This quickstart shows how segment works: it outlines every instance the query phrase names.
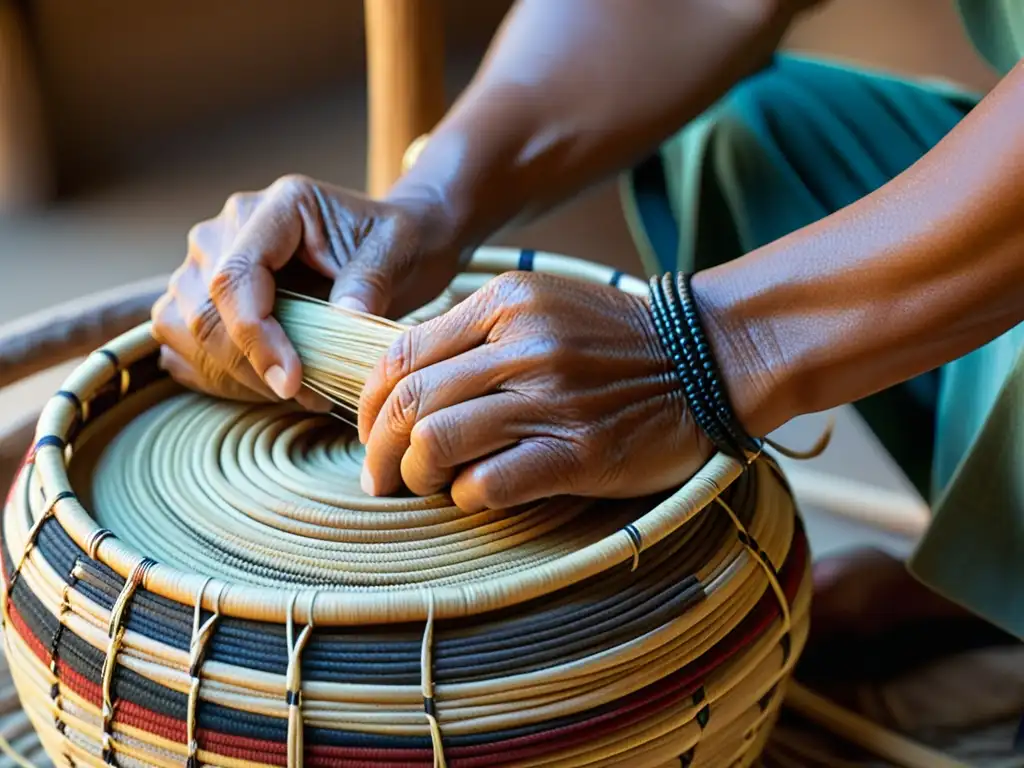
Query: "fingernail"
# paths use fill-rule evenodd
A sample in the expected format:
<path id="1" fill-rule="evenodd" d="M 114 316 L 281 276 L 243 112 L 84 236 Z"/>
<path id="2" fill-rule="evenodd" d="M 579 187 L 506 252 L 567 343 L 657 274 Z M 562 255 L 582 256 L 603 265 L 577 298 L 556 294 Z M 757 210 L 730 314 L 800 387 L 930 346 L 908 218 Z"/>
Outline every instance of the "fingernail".
<path id="1" fill-rule="evenodd" d="M 373 479 L 370 474 L 367 467 L 364 465 L 361 472 L 360 483 L 361 489 L 367 494 L 371 496 L 375 496 L 375 485 Z"/>
<path id="2" fill-rule="evenodd" d="M 340 297 L 336 302 L 336 306 L 352 311 L 362 313 L 369 313 L 364 303 L 354 297 L 348 296 Z"/>
<path id="3" fill-rule="evenodd" d="M 282 399 L 287 399 L 286 390 L 286 374 L 283 368 L 275 364 L 265 372 L 264 378 L 267 384 L 276 395 Z"/>

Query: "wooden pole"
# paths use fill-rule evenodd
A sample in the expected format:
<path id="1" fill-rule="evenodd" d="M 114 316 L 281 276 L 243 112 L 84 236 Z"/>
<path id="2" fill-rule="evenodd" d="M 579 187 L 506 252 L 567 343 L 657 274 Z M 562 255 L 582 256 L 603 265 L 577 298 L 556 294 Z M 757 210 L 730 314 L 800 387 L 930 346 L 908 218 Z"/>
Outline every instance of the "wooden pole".
<path id="1" fill-rule="evenodd" d="M 48 201 L 52 190 L 51 171 L 48 142 L 44 131 L 43 100 L 22 4 L 11 0 L 0 0 L 0 215 L 36 207 Z"/>
<path id="2" fill-rule="evenodd" d="M 445 107 L 444 80 L 443 0 L 364 0 L 367 50 L 369 119 L 367 192 L 374 197 L 383 196 L 401 174 L 403 155 L 413 141 L 431 130 L 443 115 Z"/>

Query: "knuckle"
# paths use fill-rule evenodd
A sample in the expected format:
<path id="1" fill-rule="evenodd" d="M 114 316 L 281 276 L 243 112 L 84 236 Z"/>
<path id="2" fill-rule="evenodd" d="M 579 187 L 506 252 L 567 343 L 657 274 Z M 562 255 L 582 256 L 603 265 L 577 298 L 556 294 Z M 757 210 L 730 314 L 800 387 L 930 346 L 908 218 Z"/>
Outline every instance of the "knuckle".
<path id="1" fill-rule="evenodd" d="M 191 258 L 191 253 L 201 239 L 208 226 L 207 222 L 200 222 L 190 227 L 187 233 L 187 241 L 189 248 L 189 258 Z"/>
<path id="2" fill-rule="evenodd" d="M 168 285 L 168 293 L 174 293 L 180 290 L 186 278 L 187 274 L 192 267 L 191 255 L 178 267 L 171 274 Z"/>
<path id="3" fill-rule="evenodd" d="M 509 497 L 510 479 L 506 470 L 500 463 L 496 463 L 486 469 L 477 471 L 474 478 L 475 494 L 480 503 L 488 509 L 496 510 L 505 507 Z"/>
<path id="4" fill-rule="evenodd" d="M 310 179 L 302 174 L 296 174 L 292 173 L 281 176 L 271 185 L 270 191 L 273 196 L 288 199 L 294 199 L 310 186 Z"/>
<path id="5" fill-rule="evenodd" d="M 413 337 L 414 333 L 410 331 L 405 333 L 394 342 L 387 352 L 383 363 L 386 380 L 390 383 L 399 382 L 409 375 L 413 371 L 415 342 Z"/>
<path id="6" fill-rule="evenodd" d="M 210 295 L 215 303 L 220 303 L 234 295 L 252 280 L 253 272 L 253 261 L 244 254 L 236 253 L 227 256 L 219 263 L 209 282 L 209 289 Z"/>
<path id="7" fill-rule="evenodd" d="M 228 196 L 225 202 L 222 214 L 231 215 L 238 211 L 247 203 L 251 196 L 250 194 L 241 192 L 235 192 Z"/>
<path id="8" fill-rule="evenodd" d="M 259 323 L 241 320 L 235 322 L 232 328 L 233 340 L 237 346 L 228 357 L 229 367 L 233 370 L 237 369 L 242 363 L 243 359 L 247 360 L 252 359 L 260 345 L 262 337 L 262 329 Z"/>
<path id="9" fill-rule="evenodd" d="M 197 311 L 188 319 L 188 330 L 199 345 L 206 345 L 213 337 L 221 323 L 221 316 L 216 306 L 211 299 L 207 298 L 199 307 Z"/>
<path id="10" fill-rule="evenodd" d="M 453 452 L 454 442 L 452 432 L 455 426 L 441 418 L 435 417 L 417 423 L 413 429 L 410 442 L 418 451 L 435 463 L 441 466 L 447 466 L 451 459 Z"/>
<path id="11" fill-rule="evenodd" d="M 164 293 L 154 304 L 151 310 L 151 320 L 153 327 L 153 332 L 157 339 L 163 339 L 172 328 L 173 324 L 173 315 L 171 305 L 175 299 L 168 293 Z"/>
<path id="12" fill-rule="evenodd" d="M 415 423 L 421 400 L 422 388 L 418 376 L 408 376 L 398 384 L 393 392 L 388 413 L 388 421 L 391 426 L 397 428 L 405 427 Z"/>
<path id="13" fill-rule="evenodd" d="M 491 282 L 494 291 L 498 293 L 503 299 L 511 299 L 521 303 L 527 303 L 535 296 L 537 276 L 533 273 L 517 271 L 500 273 Z"/>
<path id="14" fill-rule="evenodd" d="M 216 241 L 215 232 L 217 225 L 216 220 L 206 220 L 193 225 L 189 230 L 187 236 L 187 253 L 184 267 L 194 267 L 201 268 L 210 261 L 210 244 Z"/>

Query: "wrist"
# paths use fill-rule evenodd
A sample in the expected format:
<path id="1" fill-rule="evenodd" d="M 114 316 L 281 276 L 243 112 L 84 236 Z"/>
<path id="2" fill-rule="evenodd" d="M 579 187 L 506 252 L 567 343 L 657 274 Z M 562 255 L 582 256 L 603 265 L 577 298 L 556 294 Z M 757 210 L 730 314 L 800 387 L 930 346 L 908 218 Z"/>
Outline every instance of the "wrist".
<path id="1" fill-rule="evenodd" d="M 429 138 L 420 149 L 412 166 L 397 180 L 385 198 L 389 202 L 413 209 L 431 232 L 431 237 L 447 250 L 466 254 L 478 247 L 516 214 L 515 206 L 507 199 L 505 180 L 509 174 L 500 157 L 494 157 L 494 151 L 482 145 L 481 136 L 472 136 L 472 131 L 462 127 L 450 117 Z"/>
<path id="2" fill-rule="evenodd" d="M 717 362 L 720 374 L 737 418 L 750 435 L 760 439 L 800 414 L 794 387 L 795 376 L 789 360 L 769 322 L 752 310 L 754 295 L 715 268 L 694 275 L 691 284 L 693 297 L 703 324 L 708 343 Z"/>

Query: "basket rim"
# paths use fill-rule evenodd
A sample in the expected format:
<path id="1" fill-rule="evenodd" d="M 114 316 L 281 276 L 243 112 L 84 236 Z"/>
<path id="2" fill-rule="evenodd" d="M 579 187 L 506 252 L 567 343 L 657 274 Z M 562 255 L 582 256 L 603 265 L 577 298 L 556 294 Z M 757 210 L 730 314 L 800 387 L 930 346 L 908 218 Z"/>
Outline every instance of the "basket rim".
<path id="1" fill-rule="evenodd" d="M 46 498 L 52 500 L 52 514 L 79 547 L 125 579 L 148 560 L 141 587 L 181 604 L 198 605 L 235 618 L 283 623 L 290 620 L 324 626 L 366 625 L 465 617 L 509 607 L 559 591 L 634 558 L 637 550 L 633 535 L 624 529 L 555 560 L 511 575 L 499 575 L 468 585 L 404 588 L 387 591 L 318 590 L 255 586 L 241 581 L 212 579 L 146 558 L 144 553 L 101 528 L 74 493 L 68 474 L 69 453 L 47 437 L 66 438 L 77 415 L 73 401 L 56 393 L 44 407 L 36 429 L 34 460 Z M 675 492 L 631 523 L 640 536 L 640 551 L 661 541 L 699 514 L 743 473 L 744 464 L 718 452 Z M 463 271 L 496 275 L 518 269 L 554 274 L 616 287 L 634 295 L 646 295 L 647 283 L 612 268 L 579 259 L 526 249 L 480 248 Z M 114 339 L 87 357 L 67 378 L 61 388 L 85 401 L 100 388 L 125 373 L 127 366 L 155 353 L 160 348 L 147 322 Z"/>

